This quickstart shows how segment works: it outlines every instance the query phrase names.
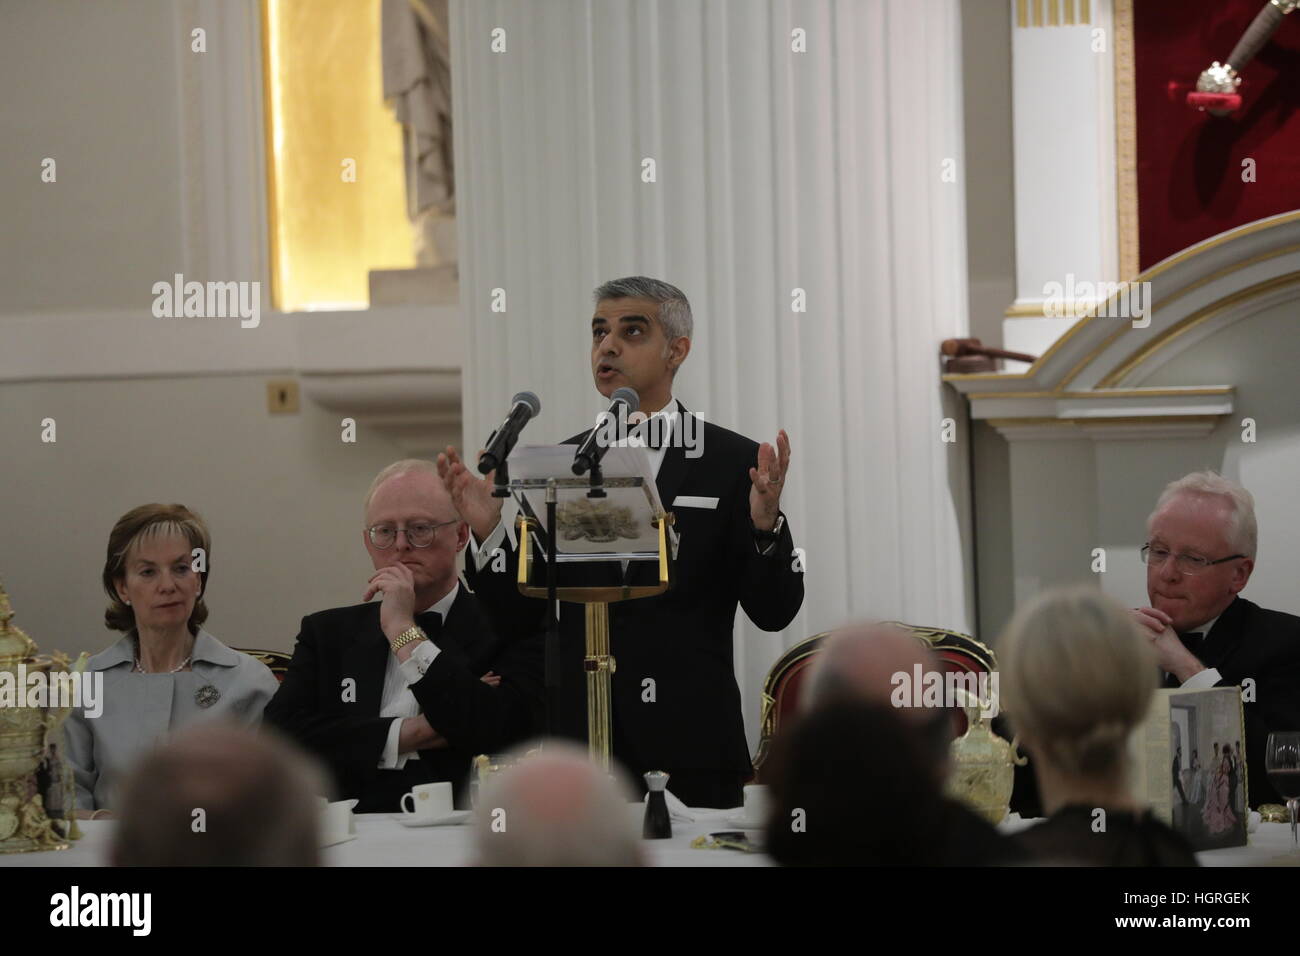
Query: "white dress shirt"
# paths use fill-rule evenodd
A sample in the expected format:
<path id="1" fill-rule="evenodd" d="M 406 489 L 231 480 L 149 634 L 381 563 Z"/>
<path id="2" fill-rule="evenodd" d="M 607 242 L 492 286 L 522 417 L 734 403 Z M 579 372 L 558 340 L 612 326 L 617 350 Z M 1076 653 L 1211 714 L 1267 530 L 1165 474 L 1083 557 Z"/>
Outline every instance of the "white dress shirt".
<path id="1" fill-rule="evenodd" d="M 379 768 L 401 770 L 409 760 L 419 760 L 418 751 L 398 752 L 401 725 L 404 719 L 420 715 L 419 705 L 410 689 L 410 685 L 419 681 L 438 654 L 440 650 L 431 640 L 419 642 L 406 661 L 399 663 L 395 654 L 390 652 L 388 656 L 381 701 L 380 717 L 393 717 Z M 445 623 L 447 613 L 459 594 L 459 580 L 447 594 L 426 611 L 437 612 Z"/>
<path id="2" fill-rule="evenodd" d="M 1206 668 L 1183 681 L 1180 688 L 1190 690 L 1207 688 L 1215 686 L 1222 677 L 1216 668 Z M 1202 648 L 1208 640 L 1211 631 L 1219 618 L 1216 617 L 1199 627 L 1189 629 L 1186 633 L 1202 632 L 1202 642 Z"/>

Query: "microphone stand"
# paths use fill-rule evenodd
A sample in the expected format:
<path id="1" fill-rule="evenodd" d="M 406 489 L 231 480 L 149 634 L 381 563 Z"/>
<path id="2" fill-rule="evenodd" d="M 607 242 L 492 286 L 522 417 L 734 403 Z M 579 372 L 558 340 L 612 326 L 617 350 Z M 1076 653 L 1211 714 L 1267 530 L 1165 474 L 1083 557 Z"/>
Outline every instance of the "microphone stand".
<path id="1" fill-rule="evenodd" d="M 559 613 L 557 591 L 558 548 L 557 541 L 557 493 L 556 482 L 552 479 L 547 485 L 545 501 L 549 533 L 547 537 L 547 568 L 546 575 L 547 597 L 547 623 L 544 658 L 545 708 L 545 732 L 548 739 L 554 735 L 557 706 L 560 691 L 559 678 L 560 667 L 559 628 Z"/>

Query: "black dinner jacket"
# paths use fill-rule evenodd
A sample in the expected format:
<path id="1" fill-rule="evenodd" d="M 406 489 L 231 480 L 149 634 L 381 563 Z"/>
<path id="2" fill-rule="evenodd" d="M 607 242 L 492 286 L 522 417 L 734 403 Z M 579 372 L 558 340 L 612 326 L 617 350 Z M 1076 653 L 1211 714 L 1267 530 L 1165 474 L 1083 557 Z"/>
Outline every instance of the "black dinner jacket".
<path id="1" fill-rule="evenodd" d="M 1255 699 L 1243 703 L 1248 794 L 1248 806 L 1284 802 L 1268 781 L 1265 763 L 1265 750 L 1269 733 L 1277 731 L 1300 731 L 1300 617 L 1282 612 L 1262 608 L 1238 595 L 1213 625 L 1198 656 L 1207 667 L 1217 669 L 1222 677 L 1216 686 L 1238 685 L 1253 678 Z M 1165 687 L 1179 687 L 1177 679 L 1167 675 Z M 1230 741 L 1235 751 L 1237 741 Z"/>
<path id="2" fill-rule="evenodd" d="M 265 719 L 324 761 L 331 771 L 341 798 L 359 798 L 357 812 L 396 811 L 401 795 L 420 782 L 451 781 L 461 807 L 471 758 L 477 754 L 499 752 L 538 733 L 541 725 L 542 663 L 540 638 L 505 643 L 497 639 L 475 594 L 463 585 L 440 629 L 424 625 L 440 651 L 422 679 L 410 687 L 424 716 L 451 745 L 449 749 L 425 750 L 401 770 L 378 769 L 393 717 L 379 717 L 387 659 L 392 652 L 380 626 L 380 602 L 324 610 L 304 617 L 285 680 L 266 708 Z M 355 679 L 355 700 L 344 700 L 343 680 Z M 496 688 L 479 680 L 490 669 L 503 678 Z"/>
<path id="3" fill-rule="evenodd" d="M 788 520 L 771 554 L 758 554 L 749 517 L 750 467 L 757 465 L 758 443 L 699 418 L 702 429 L 701 456 L 691 459 L 678 441 L 667 448 L 655 483 L 665 509 L 673 512 L 680 541 L 674 586 L 664 595 L 610 604 L 609 614 L 611 650 L 616 663 L 611 696 L 614 753 L 636 776 L 649 770 L 709 772 L 733 779 L 736 799 L 741 781 L 752 773 L 733 661 L 733 627 L 738 605 L 762 629 L 773 632 L 788 626 L 800 608 L 804 594 L 802 562 L 797 570 Z M 581 605 L 561 604 L 561 711 L 553 716 L 553 731 L 561 735 L 586 740 L 586 696 L 584 668 L 585 618 Z M 466 574 L 482 597 L 512 608 L 493 610 L 539 631 L 544 627 L 544 601 L 520 597 L 516 588 L 517 552 L 510 551 L 503 571 L 470 567 Z M 650 562 L 632 562 L 626 576 L 617 562 L 581 566 L 587 583 L 654 584 L 657 568 Z M 679 495 L 718 499 L 716 509 L 675 505 Z M 570 438 L 565 444 L 580 444 L 587 432 Z M 678 402 L 680 416 L 691 414 Z"/>

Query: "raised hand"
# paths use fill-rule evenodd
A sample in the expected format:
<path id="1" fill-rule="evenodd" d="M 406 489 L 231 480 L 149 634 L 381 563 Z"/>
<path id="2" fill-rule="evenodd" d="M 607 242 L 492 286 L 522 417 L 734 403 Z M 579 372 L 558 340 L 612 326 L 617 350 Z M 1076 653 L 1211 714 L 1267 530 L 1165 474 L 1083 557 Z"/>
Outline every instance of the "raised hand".
<path id="1" fill-rule="evenodd" d="M 752 484 L 750 496 L 751 519 L 758 530 L 769 531 L 774 527 L 780 510 L 779 503 L 780 496 L 788 469 L 790 456 L 790 443 L 786 432 L 782 430 L 778 432 L 776 448 L 767 443 L 761 444 L 758 451 L 757 467 L 750 467 L 749 474 Z"/>
<path id="2" fill-rule="evenodd" d="M 436 467 L 458 513 L 471 527 L 479 543 L 483 542 L 500 521 L 503 499 L 492 497 L 495 469 L 483 478 L 471 471 L 459 457 L 454 447 L 449 445 L 437 458 Z"/>

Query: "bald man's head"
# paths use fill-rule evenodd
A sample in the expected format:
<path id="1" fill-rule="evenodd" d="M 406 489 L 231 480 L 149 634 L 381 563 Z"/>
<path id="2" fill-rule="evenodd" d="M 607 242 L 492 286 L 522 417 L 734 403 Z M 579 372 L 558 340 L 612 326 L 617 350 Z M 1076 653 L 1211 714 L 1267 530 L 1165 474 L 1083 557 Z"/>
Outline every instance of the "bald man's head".
<path id="1" fill-rule="evenodd" d="M 807 714 L 833 704 L 859 702 L 895 710 L 903 722 L 921 729 L 932 746 L 930 750 L 938 775 L 946 775 L 948 748 L 952 735 L 950 714 L 946 709 L 930 707 L 895 707 L 895 691 L 899 684 L 898 675 L 904 675 L 909 685 L 914 681 L 918 666 L 923 676 L 931 672 L 943 675 L 938 659 L 923 640 L 896 624 L 874 623 L 849 626 L 836 631 L 826 638 L 808 676 L 799 702 L 801 712 Z"/>
<path id="2" fill-rule="evenodd" d="M 490 777 L 481 795 L 476 841 L 479 864 L 501 866 L 602 866 L 641 865 L 642 861 L 632 791 L 624 780 L 604 774 L 579 747 L 556 741 L 548 741 L 544 752 L 530 756 Z"/>
<path id="3" fill-rule="evenodd" d="M 203 724 L 178 733 L 139 762 L 124 784 L 118 809 L 120 817 L 110 855 L 112 864 L 122 866 L 311 866 L 319 863 L 317 814 L 318 795 L 325 790 L 324 775 L 313 761 L 289 744 L 270 735 L 227 724 Z"/>
<path id="4" fill-rule="evenodd" d="M 879 706 L 889 706 L 895 685 L 894 674 L 903 673 L 911 677 L 917 664 L 925 672 L 939 670 L 937 661 L 925 643 L 897 625 L 877 623 L 845 627 L 827 636 L 812 666 L 801 701 L 801 709 L 807 712 L 831 699 L 844 697 Z"/>

